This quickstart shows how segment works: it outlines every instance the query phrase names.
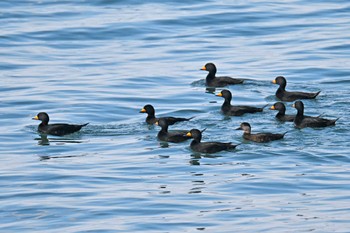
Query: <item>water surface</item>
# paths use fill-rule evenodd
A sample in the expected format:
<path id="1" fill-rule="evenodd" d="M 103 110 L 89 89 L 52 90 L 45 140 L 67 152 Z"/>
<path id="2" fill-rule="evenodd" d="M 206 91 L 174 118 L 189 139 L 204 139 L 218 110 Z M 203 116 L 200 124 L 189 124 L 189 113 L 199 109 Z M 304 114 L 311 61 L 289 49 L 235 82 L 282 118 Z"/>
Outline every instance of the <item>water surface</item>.
<path id="1" fill-rule="evenodd" d="M 140 1 L 134 0 L 112 1 L 17 1 L 0 2 L 0 57 L 1 82 L 0 91 L 0 188 L 0 228 L 2 232 L 268 232 L 347 232 L 350 227 L 349 203 L 350 193 L 349 125 L 350 71 L 349 67 L 350 5 L 348 1 L 258 1 Z M 199 70 L 206 62 L 215 62 L 219 75 L 227 75 L 247 79 L 246 84 L 227 87 L 233 94 L 233 103 L 260 106 L 275 103 L 274 93 L 278 87 L 270 83 L 278 74 L 287 77 L 289 90 L 322 91 L 318 99 L 304 101 L 306 114 L 339 119 L 336 126 L 322 129 L 295 130 L 291 123 L 279 123 L 274 118 L 275 112 L 267 110 L 262 113 L 245 115 L 241 117 L 225 117 L 219 112 L 223 99 L 207 91 L 204 85 L 205 72 Z M 172 115 L 182 117 L 196 116 L 193 120 L 175 125 L 172 129 L 208 128 L 203 135 L 204 142 L 212 140 L 241 143 L 234 152 L 223 152 L 212 155 L 192 153 L 187 142 L 178 144 L 158 142 L 156 136 L 159 129 L 155 126 L 147 126 L 144 121 L 146 116 L 138 111 L 146 104 L 154 105 L 158 116 Z M 52 122 L 91 123 L 80 132 L 62 137 L 41 137 L 36 131 L 38 122 L 30 120 L 40 111 L 48 112 Z M 288 132 L 284 140 L 263 144 L 252 143 L 243 140 L 241 131 L 234 130 L 243 121 L 249 122 L 255 131 Z M 292 115 L 296 111 L 287 103 L 287 112 Z"/>

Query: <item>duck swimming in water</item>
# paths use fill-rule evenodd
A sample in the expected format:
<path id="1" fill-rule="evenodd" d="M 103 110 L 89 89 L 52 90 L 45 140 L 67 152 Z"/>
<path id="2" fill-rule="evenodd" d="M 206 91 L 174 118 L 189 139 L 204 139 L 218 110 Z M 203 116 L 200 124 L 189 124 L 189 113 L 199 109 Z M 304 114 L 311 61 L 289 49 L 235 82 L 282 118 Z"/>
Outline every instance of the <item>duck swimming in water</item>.
<path id="1" fill-rule="evenodd" d="M 335 125 L 336 122 L 339 118 L 332 120 L 319 117 L 308 117 L 304 116 L 304 105 L 302 101 L 297 101 L 291 106 L 297 109 L 297 113 L 295 118 L 294 121 L 293 121 L 296 128 L 315 127 L 325 127 Z"/>
<path id="2" fill-rule="evenodd" d="M 285 90 L 287 83 L 286 79 L 282 76 L 277 76 L 272 82 L 279 85 L 279 87 L 275 93 L 276 97 L 282 101 L 294 101 L 300 99 L 313 99 L 317 96 L 319 95 L 320 91 L 315 93 L 297 92 L 290 92 Z"/>
<path id="3" fill-rule="evenodd" d="M 210 87 L 223 87 L 229 85 L 239 84 L 243 83 L 243 80 L 241 79 L 236 79 L 231 77 L 225 76 L 217 77 L 216 75 L 217 69 L 214 63 L 208 63 L 202 67 L 201 70 L 204 70 L 209 72 L 206 78 L 206 85 Z"/>
<path id="4" fill-rule="evenodd" d="M 149 104 L 146 104 L 140 111 L 140 113 L 147 113 L 146 122 L 146 123 L 151 124 L 155 124 L 158 119 L 160 119 L 155 116 L 155 110 L 153 106 Z M 194 117 L 188 118 L 170 117 L 160 117 L 167 121 L 168 125 L 172 125 L 178 122 L 184 121 L 188 121 L 192 119 Z"/>
<path id="5" fill-rule="evenodd" d="M 157 136 L 159 140 L 169 142 L 177 143 L 185 141 L 191 138 L 192 137 L 186 136 L 186 132 L 187 134 L 188 130 L 180 130 L 168 131 L 168 128 L 169 124 L 166 119 L 161 118 L 157 120 L 155 124 L 161 127 L 161 129 L 158 133 Z"/>
<path id="6" fill-rule="evenodd" d="M 249 123 L 245 122 L 244 122 L 239 125 L 241 126 L 236 129 L 237 130 L 242 130 L 244 131 L 243 136 L 243 138 L 247 140 L 261 143 L 268 142 L 275 140 L 278 140 L 283 138 L 286 133 L 286 132 L 282 134 L 276 133 L 260 133 L 252 134 L 251 131 L 251 127 Z"/>
<path id="7" fill-rule="evenodd" d="M 294 121 L 295 115 L 289 115 L 285 114 L 286 110 L 286 109 L 285 105 L 281 102 L 277 102 L 269 108 L 271 109 L 269 110 L 277 110 L 278 112 L 275 117 L 279 120 L 281 121 L 285 121 L 292 122 Z"/>
<path id="8" fill-rule="evenodd" d="M 230 91 L 228 90 L 222 90 L 221 92 L 217 94 L 217 96 L 222 97 L 225 99 L 225 100 L 222 106 L 221 107 L 223 114 L 230 116 L 240 116 L 246 113 L 251 113 L 262 112 L 264 107 L 261 108 L 257 107 L 248 106 L 238 105 L 231 105 L 232 95 Z"/>
<path id="9" fill-rule="evenodd" d="M 237 145 L 234 145 L 229 142 L 230 143 L 216 142 L 201 142 L 202 134 L 203 133 L 199 130 L 197 129 L 193 129 L 185 135 L 193 138 L 193 140 L 190 145 L 190 148 L 194 151 L 202 153 L 214 153 L 219 152 L 225 150 L 230 150 L 235 149 Z"/>
<path id="10" fill-rule="evenodd" d="M 68 124 L 62 123 L 52 124 L 48 124 L 49 120 L 49 115 L 45 112 L 40 112 L 33 118 L 31 119 L 36 120 L 40 120 L 41 122 L 38 127 L 38 130 L 40 133 L 53 135 L 57 136 L 61 136 L 74 133 L 78 131 L 83 127 L 89 124 L 89 123 L 79 125 L 75 124 Z"/>
<path id="11" fill-rule="evenodd" d="M 283 122 L 293 122 L 295 118 L 296 115 L 289 115 L 285 114 L 286 110 L 286 109 L 285 105 L 281 102 L 277 102 L 269 108 L 271 109 L 269 110 L 277 110 L 278 112 L 275 117 L 279 120 Z M 304 115 L 304 117 L 308 118 L 312 116 L 308 116 Z M 319 118 L 322 114 L 318 116 Z"/>

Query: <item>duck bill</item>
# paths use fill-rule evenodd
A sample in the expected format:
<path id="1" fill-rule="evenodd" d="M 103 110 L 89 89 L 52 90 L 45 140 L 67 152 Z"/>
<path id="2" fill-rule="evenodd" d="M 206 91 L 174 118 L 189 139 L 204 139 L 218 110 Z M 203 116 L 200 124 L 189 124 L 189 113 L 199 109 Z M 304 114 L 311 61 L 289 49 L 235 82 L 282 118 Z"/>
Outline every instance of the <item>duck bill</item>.
<path id="1" fill-rule="evenodd" d="M 199 70 L 206 70 L 206 67 L 204 66 Z"/>
<path id="2" fill-rule="evenodd" d="M 146 111 L 144 108 L 140 110 L 140 113 L 145 113 Z"/>
<path id="3" fill-rule="evenodd" d="M 292 104 L 292 107 L 295 108 L 295 104 Z"/>
<path id="4" fill-rule="evenodd" d="M 271 106 L 270 109 L 271 110 L 275 110 L 275 106 Z"/>
<path id="5" fill-rule="evenodd" d="M 241 129 L 243 128 L 239 127 L 234 130 L 243 130 Z"/>
<path id="6" fill-rule="evenodd" d="M 215 96 L 222 97 L 222 93 L 217 93 L 219 94 L 215 94 L 217 95 Z"/>
<path id="7" fill-rule="evenodd" d="M 275 79 L 271 81 L 273 82 L 271 83 L 276 84 L 276 80 Z"/>
<path id="8" fill-rule="evenodd" d="M 31 119 L 33 120 L 39 120 L 38 116 L 36 116 Z"/>
<path id="9" fill-rule="evenodd" d="M 186 136 L 191 137 L 192 137 L 192 135 L 189 131 L 186 135 Z"/>

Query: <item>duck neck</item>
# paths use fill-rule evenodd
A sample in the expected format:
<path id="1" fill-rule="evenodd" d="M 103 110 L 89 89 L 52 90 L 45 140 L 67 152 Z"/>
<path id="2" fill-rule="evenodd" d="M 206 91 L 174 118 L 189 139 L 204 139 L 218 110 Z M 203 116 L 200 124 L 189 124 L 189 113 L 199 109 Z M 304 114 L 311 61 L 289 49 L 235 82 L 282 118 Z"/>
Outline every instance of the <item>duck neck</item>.
<path id="1" fill-rule="evenodd" d="M 155 109 L 154 111 L 153 107 L 149 109 L 147 109 L 147 113 L 149 117 L 155 117 Z"/>
<path id="2" fill-rule="evenodd" d="M 247 136 L 251 134 L 250 132 L 245 132 L 244 131 L 243 136 Z"/>
<path id="3" fill-rule="evenodd" d="M 211 81 L 215 79 L 215 73 L 217 73 L 212 71 L 210 72 L 209 72 L 206 78 L 206 81 Z"/>
<path id="4" fill-rule="evenodd" d="M 284 90 L 285 90 L 286 86 L 286 84 L 287 84 L 285 80 L 281 80 L 281 82 L 279 84 L 279 89 Z"/>
<path id="5" fill-rule="evenodd" d="M 251 135 L 251 134 L 250 130 L 248 133 L 248 131 L 244 131 L 243 136 L 244 139 L 249 140 Z"/>
<path id="6" fill-rule="evenodd" d="M 224 102 L 223 105 L 224 106 L 231 106 L 231 102 L 232 98 L 233 97 L 229 96 L 227 97 L 226 97 Z"/>
<path id="7" fill-rule="evenodd" d="M 285 111 L 287 110 L 283 109 L 280 109 L 277 114 L 277 116 L 284 116 L 285 115 Z"/>
<path id="8" fill-rule="evenodd" d="M 153 114 L 154 115 L 148 114 L 147 118 L 146 116 L 146 121 L 153 121 L 151 120 L 155 119 L 155 115 Z"/>
<path id="9" fill-rule="evenodd" d="M 164 125 L 163 127 L 162 125 L 160 132 L 162 132 L 167 133 L 168 131 L 168 125 Z"/>
<path id="10" fill-rule="evenodd" d="M 48 125 L 48 121 L 42 121 L 39 126 L 47 126 Z"/>
<path id="11" fill-rule="evenodd" d="M 250 135 L 251 133 L 251 128 L 248 128 L 244 129 L 244 135 Z"/>
<path id="12" fill-rule="evenodd" d="M 286 88 L 282 88 L 281 85 L 277 90 L 275 94 L 278 99 L 282 100 L 283 98 L 284 93 L 286 92 L 285 89 Z"/>
<path id="13" fill-rule="evenodd" d="M 298 109 L 297 112 L 297 117 L 303 117 L 304 113 L 304 109 Z"/>
<path id="14" fill-rule="evenodd" d="M 167 127 L 162 127 L 160 131 L 159 131 L 157 136 L 159 137 L 157 138 L 161 138 L 166 137 L 167 133 L 168 135 L 168 127 L 166 126 Z"/>
<path id="15" fill-rule="evenodd" d="M 299 123 L 300 125 L 302 121 L 303 121 L 304 117 L 304 110 L 302 109 L 298 109 L 297 113 L 294 119 L 294 123 L 296 127 L 299 127 Z"/>
<path id="16" fill-rule="evenodd" d="M 250 134 L 251 136 L 250 132 L 249 134 L 247 133 L 243 133 L 243 138 L 247 140 L 251 139 L 250 138 Z"/>
<path id="17" fill-rule="evenodd" d="M 190 146 L 194 146 L 200 143 L 200 140 L 197 139 L 193 139 L 190 145 Z"/>

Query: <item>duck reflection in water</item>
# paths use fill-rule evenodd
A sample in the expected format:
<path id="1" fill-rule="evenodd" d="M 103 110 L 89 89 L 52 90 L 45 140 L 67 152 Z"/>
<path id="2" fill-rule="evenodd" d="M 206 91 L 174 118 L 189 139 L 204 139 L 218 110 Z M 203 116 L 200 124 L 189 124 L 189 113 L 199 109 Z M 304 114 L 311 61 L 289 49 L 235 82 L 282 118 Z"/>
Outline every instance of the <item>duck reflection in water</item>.
<path id="1" fill-rule="evenodd" d="M 38 145 L 45 146 L 46 146 L 50 145 L 50 141 L 51 143 L 55 142 L 56 144 L 56 145 L 68 143 L 82 143 L 83 141 L 76 140 L 65 138 L 48 138 L 46 134 L 42 134 L 41 133 L 40 138 L 35 138 L 36 141 L 38 141 Z"/>

